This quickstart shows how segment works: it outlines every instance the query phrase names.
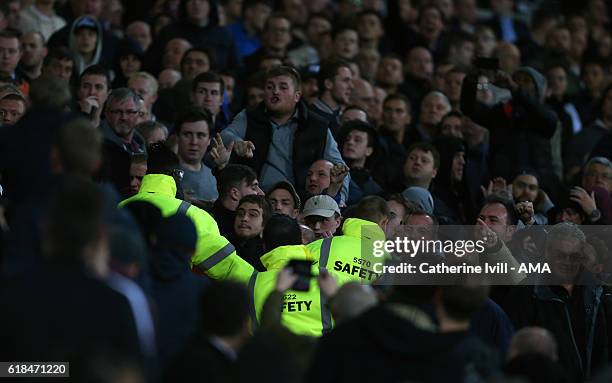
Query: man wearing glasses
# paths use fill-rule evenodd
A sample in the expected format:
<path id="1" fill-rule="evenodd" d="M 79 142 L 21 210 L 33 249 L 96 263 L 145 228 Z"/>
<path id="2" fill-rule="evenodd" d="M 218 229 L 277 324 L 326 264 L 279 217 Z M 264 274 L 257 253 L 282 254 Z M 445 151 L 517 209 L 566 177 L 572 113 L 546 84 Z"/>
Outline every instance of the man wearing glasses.
<path id="1" fill-rule="evenodd" d="M 146 144 L 144 138 L 134 129 L 138 122 L 138 116 L 143 102 L 142 98 L 129 88 L 119 88 L 112 91 L 107 101 L 104 114 L 105 119 L 100 126 L 104 139 L 120 147 L 125 151 L 131 154 L 142 153 L 146 153 Z"/>

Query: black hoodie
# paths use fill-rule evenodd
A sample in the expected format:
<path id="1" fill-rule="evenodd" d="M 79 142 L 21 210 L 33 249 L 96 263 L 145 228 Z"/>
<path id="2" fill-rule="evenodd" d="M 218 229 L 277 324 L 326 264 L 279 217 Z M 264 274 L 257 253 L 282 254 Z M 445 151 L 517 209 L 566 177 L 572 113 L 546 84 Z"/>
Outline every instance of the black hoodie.
<path id="1" fill-rule="evenodd" d="M 164 249 L 154 249 L 150 255 L 150 264 L 152 280 L 152 295 L 156 305 L 157 333 L 157 343 L 159 354 L 159 358 L 163 368 L 168 363 L 183 349 L 197 332 L 200 317 L 199 310 L 199 299 L 201 294 L 210 281 L 207 277 L 194 274 L 190 271 L 188 258 L 175 251 Z"/>
<path id="2" fill-rule="evenodd" d="M 483 381 L 496 370 L 496 362 L 489 356 L 493 354 L 481 341 L 465 332 L 438 333 L 434 324 L 429 315 L 415 306 L 393 303 L 375 307 L 356 319 L 341 325 L 321 340 L 307 382 L 332 382 L 338 383 L 415 381 L 422 382 L 450 382 Z"/>

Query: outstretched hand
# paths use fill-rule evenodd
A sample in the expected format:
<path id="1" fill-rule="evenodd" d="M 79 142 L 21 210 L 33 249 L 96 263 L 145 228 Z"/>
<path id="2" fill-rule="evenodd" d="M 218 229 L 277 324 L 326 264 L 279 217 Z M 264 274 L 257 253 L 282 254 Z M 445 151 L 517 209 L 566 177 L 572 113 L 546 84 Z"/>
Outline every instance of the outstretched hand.
<path id="1" fill-rule="evenodd" d="M 505 198 L 512 199 L 512 194 L 511 185 L 507 185 L 506 180 L 501 177 L 497 177 L 490 181 L 487 187 L 481 186 L 481 191 L 485 199 L 492 195 L 498 195 Z"/>
<path id="2" fill-rule="evenodd" d="M 496 233 L 481 219 L 477 217 L 476 223 L 477 227 L 476 228 L 476 233 L 477 239 L 484 241 L 485 247 L 488 248 L 494 247 L 499 239 Z"/>
<path id="3" fill-rule="evenodd" d="M 224 145 L 220 134 L 218 132 L 213 139 L 213 146 L 211 150 L 210 149 L 210 154 L 218 169 L 220 170 L 224 168 L 229 162 L 233 148 L 234 148 L 235 141 L 231 142 L 226 148 Z"/>
<path id="4" fill-rule="evenodd" d="M 253 153 L 255 149 L 255 145 L 250 141 L 237 141 L 234 145 L 234 150 L 236 154 L 237 155 L 241 157 L 251 158 L 253 157 Z"/>

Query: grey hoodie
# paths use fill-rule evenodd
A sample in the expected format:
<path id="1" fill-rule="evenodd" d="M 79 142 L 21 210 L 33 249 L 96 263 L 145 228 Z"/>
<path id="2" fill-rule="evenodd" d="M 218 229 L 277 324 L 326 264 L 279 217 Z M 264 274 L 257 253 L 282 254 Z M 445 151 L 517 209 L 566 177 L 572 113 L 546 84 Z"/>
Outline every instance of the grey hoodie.
<path id="1" fill-rule="evenodd" d="M 514 74 L 515 75 L 518 73 L 524 73 L 530 76 L 533 81 L 535 85 L 537 94 L 536 97 L 542 103 L 545 97 L 545 92 L 547 84 L 546 78 L 540 72 L 533 68 L 528 66 L 524 66 L 526 67 L 521 67 L 516 70 Z"/>
<path id="2" fill-rule="evenodd" d="M 434 211 L 434 202 L 431 194 L 428 190 L 421 187 L 413 186 L 414 187 L 409 187 L 402 192 L 402 195 L 406 201 L 410 201 L 418 206 L 426 212 L 431 215 Z"/>
<path id="3" fill-rule="evenodd" d="M 73 21 L 70 28 L 69 41 L 69 49 L 75 53 L 76 60 L 76 64 L 79 75 L 88 67 L 99 63 L 101 56 L 102 50 L 103 30 L 101 24 L 91 16 L 82 16 Z M 96 45 L 93 57 L 91 62 L 86 63 L 84 57 L 79 54 L 77 48 L 77 43 L 75 34 L 75 30 L 79 24 L 91 22 L 95 23 L 97 30 L 96 29 L 97 34 Z"/>

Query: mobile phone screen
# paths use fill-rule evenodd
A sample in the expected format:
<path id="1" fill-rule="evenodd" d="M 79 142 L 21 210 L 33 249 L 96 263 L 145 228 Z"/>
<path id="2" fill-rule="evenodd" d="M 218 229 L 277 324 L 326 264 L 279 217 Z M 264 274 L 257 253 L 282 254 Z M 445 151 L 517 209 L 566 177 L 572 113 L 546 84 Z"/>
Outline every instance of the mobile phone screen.
<path id="1" fill-rule="evenodd" d="M 312 276 L 311 269 L 312 264 L 310 261 L 302 260 L 292 260 L 288 263 L 288 267 L 298 276 L 298 278 L 292 287 L 292 290 L 299 291 L 309 291 Z"/>

